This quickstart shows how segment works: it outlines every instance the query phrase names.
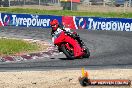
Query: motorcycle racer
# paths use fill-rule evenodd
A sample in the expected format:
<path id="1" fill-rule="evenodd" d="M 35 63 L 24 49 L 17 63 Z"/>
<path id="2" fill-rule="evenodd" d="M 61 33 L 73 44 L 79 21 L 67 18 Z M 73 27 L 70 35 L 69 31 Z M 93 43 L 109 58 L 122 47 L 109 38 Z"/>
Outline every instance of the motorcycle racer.
<path id="1" fill-rule="evenodd" d="M 70 29 L 71 28 L 65 28 L 64 26 L 60 26 L 58 20 L 54 19 L 55 20 L 50 21 L 50 25 L 52 29 L 51 34 L 53 37 L 55 33 L 63 31 L 68 35 L 73 38 L 77 40 L 82 47 L 84 45 L 78 34 L 74 31 L 73 33 Z"/>
<path id="2" fill-rule="evenodd" d="M 59 24 L 58 20 L 54 19 L 55 20 L 50 21 L 50 25 L 52 29 L 51 34 L 52 36 L 52 40 L 55 46 L 57 46 L 57 47 L 59 51 L 59 52 L 63 52 L 66 56 L 66 57 L 70 59 L 81 58 L 89 58 L 90 54 L 89 49 L 85 46 L 84 42 L 80 39 L 80 36 L 75 32 L 73 32 L 69 29 L 71 28 L 66 28 L 63 26 L 59 25 Z"/>

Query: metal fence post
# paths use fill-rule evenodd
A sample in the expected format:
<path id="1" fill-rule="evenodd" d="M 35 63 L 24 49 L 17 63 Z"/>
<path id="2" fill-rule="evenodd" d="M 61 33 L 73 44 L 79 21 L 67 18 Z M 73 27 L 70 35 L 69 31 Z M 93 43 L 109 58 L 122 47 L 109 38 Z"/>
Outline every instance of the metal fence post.
<path id="1" fill-rule="evenodd" d="M 27 0 L 23 0 L 23 4 L 25 5 L 25 1 Z"/>
<path id="2" fill-rule="evenodd" d="M 72 6 L 72 0 L 71 1 L 71 10 L 72 12 L 72 8 L 73 4 Z"/>
<path id="3" fill-rule="evenodd" d="M 60 5 L 60 0 L 58 0 L 58 5 Z"/>
<path id="4" fill-rule="evenodd" d="M 9 1 L 9 8 L 10 6 L 10 0 Z"/>
<path id="5" fill-rule="evenodd" d="M 39 7 L 40 5 L 40 0 L 39 1 Z"/>
<path id="6" fill-rule="evenodd" d="M 132 0 L 129 0 L 129 7 L 131 7 L 132 5 Z"/>
<path id="7" fill-rule="evenodd" d="M 106 4 L 105 0 L 103 2 L 103 3 L 104 8 Z"/>
<path id="8" fill-rule="evenodd" d="M 127 3 L 125 1 L 124 6 L 124 13 L 126 13 L 126 11 Z"/>

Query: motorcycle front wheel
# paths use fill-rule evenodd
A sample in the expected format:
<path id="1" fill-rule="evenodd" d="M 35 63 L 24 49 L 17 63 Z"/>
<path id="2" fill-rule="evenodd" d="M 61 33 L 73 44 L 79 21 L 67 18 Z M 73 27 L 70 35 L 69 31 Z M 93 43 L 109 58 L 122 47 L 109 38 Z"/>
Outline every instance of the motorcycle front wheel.
<path id="1" fill-rule="evenodd" d="M 61 50 L 66 56 L 69 60 L 71 60 L 75 59 L 73 50 L 69 50 L 66 46 L 67 45 L 63 44 L 61 46 Z"/>
<path id="2" fill-rule="evenodd" d="M 84 51 L 85 53 L 86 54 L 82 57 L 85 58 L 89 58 L 90 57 L 90 53 L 88 48 L 86 47 Z"/>

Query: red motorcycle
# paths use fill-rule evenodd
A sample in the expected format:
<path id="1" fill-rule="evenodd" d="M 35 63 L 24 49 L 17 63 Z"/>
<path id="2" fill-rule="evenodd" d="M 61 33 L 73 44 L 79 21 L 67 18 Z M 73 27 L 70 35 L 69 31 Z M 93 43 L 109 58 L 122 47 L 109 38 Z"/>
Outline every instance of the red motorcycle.
<path id="1" fill-rule="evenodd" d="M 59 51 L 64 53 L 68 59 L 85 58 L 89 58 L 90 54 L 89 50 L 85 45 L 81 46 L 77 40 L 71 37 L 65 33 L 66 32 L 60 29 L 58 29 L 54 34 L 53 38 L 52 36 L 52 40 L 54 44 L 54 45 L 58 46 L 58 49 Z"/>

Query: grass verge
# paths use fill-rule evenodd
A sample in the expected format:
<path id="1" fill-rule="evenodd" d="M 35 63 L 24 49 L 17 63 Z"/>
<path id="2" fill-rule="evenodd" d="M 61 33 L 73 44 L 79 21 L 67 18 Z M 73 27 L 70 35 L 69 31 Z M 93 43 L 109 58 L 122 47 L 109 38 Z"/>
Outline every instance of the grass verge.
<path id="1" fill-rule="evenodd" d="M 132 13 L 131 12 L 127 13 L 111 12 L 106 13 L 105 11 L 105 13 L 99 12 L 86 12 L 72 11 L 57 10 L 47 10 L 33 9 L 25 8 L 27 9 L 19 8 L 0 8 L 0 12 L 13 13 L 22 13 L 37 14 L 51 15 L 55 15 L 68 16 L 85 16 L 100 17 L 112 17 L 116 18 L 114 17 L 123 18 L 132 18 Z"/>
<path id="2" fill-rule="evenodd" d="M 0 41 L 0 55 L 3 56 L 7 55 L 11 55 L 22 52 L 29 52 L 34 51 L 40 49 L 38 48 L 40 47 L 35 44 L 27 42 L 22 40 L 12 39 L 1 38 Z"/>

